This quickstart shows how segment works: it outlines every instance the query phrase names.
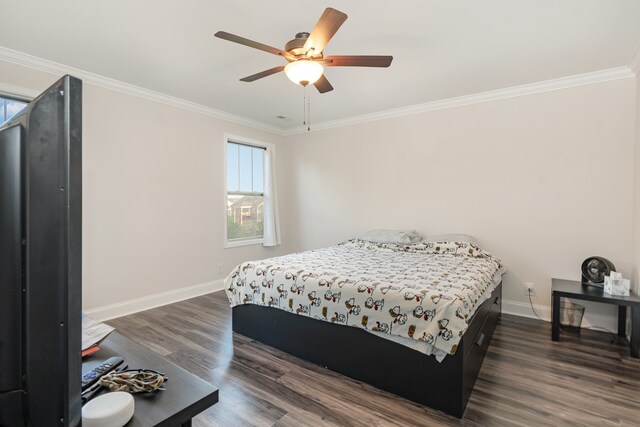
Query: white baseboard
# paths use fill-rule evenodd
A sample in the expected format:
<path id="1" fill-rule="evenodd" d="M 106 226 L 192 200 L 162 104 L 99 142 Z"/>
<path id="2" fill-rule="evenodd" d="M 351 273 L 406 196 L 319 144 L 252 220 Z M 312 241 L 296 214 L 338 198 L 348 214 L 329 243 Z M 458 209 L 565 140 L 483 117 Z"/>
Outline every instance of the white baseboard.
<path id="1" fill-rule="evenodd" d="M 221 290 L 224 288 L 224 281 L 222 279 L 214 281 L 200 284 L 160 293 L 99 307 L 82 311 L 97 321 L 104 321 L 173 303 Z"/>
<path id="2" fill-rule="evenodd" d="M 582 328 L 603 328 L 613 332 L 617 330 L 617 319 L 610 316 L 591 312 L 585 314 L 582 323 Z M 537 319 L 530 304 L 517 301 L 506 300 L 502 300 L 502 313 L 523 317 Z M 551 307 L 547 306 L 534 304 L 533 306 L 537 314 L 543 321 L 551 322 Z M 577 301 L 578 305 L 581 302 Z"/>

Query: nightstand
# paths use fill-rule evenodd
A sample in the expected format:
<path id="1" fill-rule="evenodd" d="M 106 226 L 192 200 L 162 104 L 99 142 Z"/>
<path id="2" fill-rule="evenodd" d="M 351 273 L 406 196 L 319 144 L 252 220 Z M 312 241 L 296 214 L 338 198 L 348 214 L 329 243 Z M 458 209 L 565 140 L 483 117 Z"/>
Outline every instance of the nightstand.
<path id="1" fill-rule="evenodd" d="M 616 305 L 618 306 L 618 336 L 626 337 L 626 319 L 627 307 L 631 312 L 631 317 L 632 323 L 631 327 L 630 354 L 632 358 L 640 358 L 640 297 L 632 291 L 630 296 L 614 296 L 604 293 L 603 289 L 598 287 L 582 285 L 580 281 L 575 281 L 559 279 L 552 279 L 552 337 L 553 341 L 559 341 L 560 325 L 560 299 L 564 297 Z"/>

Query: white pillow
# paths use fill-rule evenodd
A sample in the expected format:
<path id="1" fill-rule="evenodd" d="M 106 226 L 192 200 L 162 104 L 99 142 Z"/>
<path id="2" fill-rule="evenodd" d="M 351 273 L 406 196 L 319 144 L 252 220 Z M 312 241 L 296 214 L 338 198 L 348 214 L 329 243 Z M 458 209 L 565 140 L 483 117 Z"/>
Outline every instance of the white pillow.
<path id="1" fill-rule="evenodd" d="M 431 242 L 444 242 L 448 241 L 457 242 L 464 242 L 469 243 L 476 246 L 479 246 L 477 241 L 474 237 L 464 234 L 458 234 L 452 233 L 454 234 L 445 234 L 431 235 L 426 237 L 422 239 L 422 241 Z"/>
<path id="2" fill-rule="evenodd" d="M 380 229 L 376 230 L 371 230 L 356 237 L 361 240 L 363 240 L 380 243 L 388 243 L 409 244 L 418 242 L 422 240 L 422 237 L 414 230 L 385 230 Z"/>

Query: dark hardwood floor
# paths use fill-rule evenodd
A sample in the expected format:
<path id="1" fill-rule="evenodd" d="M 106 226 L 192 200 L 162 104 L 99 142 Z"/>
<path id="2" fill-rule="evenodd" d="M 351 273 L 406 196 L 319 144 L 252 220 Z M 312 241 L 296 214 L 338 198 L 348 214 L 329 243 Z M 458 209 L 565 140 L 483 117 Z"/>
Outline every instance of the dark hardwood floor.
<path id="1" fill-rule="evenodd" d="M 577 425 L 586 426 L 640 426 L 640 361 L 630 358 L 628 345 L 611 343 L 612 335 L 584 329 L 580 335 L 562 332 L 560 343 L 551 342 L 550 323 L 503 314 L 495 333 L 463 420 L 459 420 L 410 402 L 233 333 L 231 329 L 231 310 L 222 291 L 117 319 L 108 322 L 122 333 L 220 388 L 220 402 L 193 420 L 194 426 L 436 426 L 440 425 L 539 426 Z"/>

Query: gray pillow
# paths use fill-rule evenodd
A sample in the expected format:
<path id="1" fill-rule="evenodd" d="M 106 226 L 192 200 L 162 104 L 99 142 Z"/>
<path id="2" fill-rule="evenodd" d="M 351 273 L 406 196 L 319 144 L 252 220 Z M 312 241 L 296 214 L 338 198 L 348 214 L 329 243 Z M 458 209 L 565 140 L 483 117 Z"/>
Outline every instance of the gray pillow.
<path id="1" fill-rule="evenodd" d="M 452 233 L 450 234 L 443 234 L 431 235 L 424 238 L 423 237 L 423 241 L 434 242 L 443 242 L 447 241 L 460 242 L 464 242 L 469 243 L 476 246 L 479 246 L 477 241 L 474 237 L 464 234 L 458 234 Z"/>
<path id="2" fill-rule="evenodd" d="M 422 240 L 421 236 L 414 230 L 391 230 L 378 229 L 374 230 L 371 230 L 356 237 L 361 240 L 363 240 L 380 243 L 388 243 L 407 244 L 416 243 Z"/>

